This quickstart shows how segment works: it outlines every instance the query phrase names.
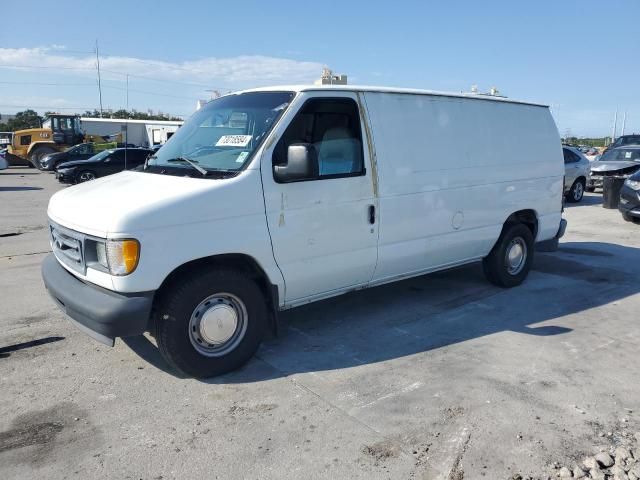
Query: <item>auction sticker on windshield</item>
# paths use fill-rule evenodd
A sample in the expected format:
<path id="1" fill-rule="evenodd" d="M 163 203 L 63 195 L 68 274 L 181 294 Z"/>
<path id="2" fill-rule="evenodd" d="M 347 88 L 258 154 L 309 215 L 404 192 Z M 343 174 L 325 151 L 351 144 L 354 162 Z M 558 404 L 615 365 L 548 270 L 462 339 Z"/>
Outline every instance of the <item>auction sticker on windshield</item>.
<path id="1" fill-rule="evenodd" d="M 246 147 L 248 145 L 252 137 L 251 135 L 222 135 L 215 145 L 216 146 Z"/>

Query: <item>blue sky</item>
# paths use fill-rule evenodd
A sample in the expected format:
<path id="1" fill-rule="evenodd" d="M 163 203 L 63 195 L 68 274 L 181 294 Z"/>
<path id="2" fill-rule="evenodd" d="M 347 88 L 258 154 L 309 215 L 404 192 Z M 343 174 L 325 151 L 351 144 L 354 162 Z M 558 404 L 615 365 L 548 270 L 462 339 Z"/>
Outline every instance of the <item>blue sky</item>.
<path id="1" fill-rule="evenodd" d="M 98 107 L 93 50 L 96 38 L 99 42 L 103 72 L 103 103 L 106 109 L 126 106 L 126 74 L 129 74 L 129 107 L 183 115 L 192 114 L 197 98 L 208 98 L 210 89 L 225 90 L 272 84 L 309 83 L 319 76 L 322 65 L 349 75 L 350 83 L 412 87 L 451 91 L 468 90 L 473 83 L 484 91 L 495 85 L 506 96 L 552 104 L 560 132 L 578 135 L 610 135 L 615 110 L 628 113 L 626 131 L 640 131 L 640 0 L 540 0 L 532 2 L 508 1 L 339 1 L 203 1 L 157 2 L 148 0 L 99 2 L 89 0 L 27 1 L 3 3 L 0 31 L 0 113 L 11 113 L 31 106 L 42 113 L 47 109 L 69 111 Z M 25 14 L 42 10 L 43 14 L 36 16 Z"/>

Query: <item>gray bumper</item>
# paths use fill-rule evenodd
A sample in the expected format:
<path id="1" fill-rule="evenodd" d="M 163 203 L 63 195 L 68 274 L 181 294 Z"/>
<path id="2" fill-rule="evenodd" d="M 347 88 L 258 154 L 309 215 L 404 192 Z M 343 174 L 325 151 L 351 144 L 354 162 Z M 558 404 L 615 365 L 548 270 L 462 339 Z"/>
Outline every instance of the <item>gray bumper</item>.
<path id="1" fill-rule="evenodd" d="M 113 346 L 115 338 L 143 334 L 147 329 L 155 292 L 145 292 L 124 294 L 115 292 L 93 285 L 84 283 L 61 266 L 53 254 L 49 254 L 42 263 L 42 275 L 44 283 L 49 293 L 59 306 L 80 329 L 102 343 Z"/>

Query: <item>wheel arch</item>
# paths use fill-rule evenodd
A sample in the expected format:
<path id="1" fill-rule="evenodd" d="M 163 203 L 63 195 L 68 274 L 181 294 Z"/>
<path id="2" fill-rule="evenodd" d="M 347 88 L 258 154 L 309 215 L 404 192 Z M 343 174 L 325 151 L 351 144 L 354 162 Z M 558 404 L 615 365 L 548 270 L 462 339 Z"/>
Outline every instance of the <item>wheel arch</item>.
<path id="1" fill-rule="evenodd" d="M 238 253 L 227 253 L 225 254 L 213 255 L 192 260 L 177 267 L 167 275 L 154 297 L 154 304 L 163 296 L 163 291 L 170 287 L 173 282 L 186 275 L 192 275 L 205 269 L 220 268 L 232 269 L 243 273 L 256 282 L 263 293 L 266 300 L 268 309 L 271 313 L 270 317 L 270 325 L 275 333 L 278 334 L 278 322 L 279 290 L 277 285 L 271 282 L 270 278 L 258 262 L 250 255 Z"/>
<path id="2" fill-rule="evenodd" d="M 508 224 L 521 223 L 528 227 L 532 234 L 534 241 L 537 237 L 539 221 L 538 223 L 538 216 L 536 211 L 532 209 L 524 209 L 513 212 L 509 215 L 503 224 L 501 235 L 505 228 Z"/>
<path id="3" fill-rule="evenodd" d="M 51 141 L 38 141 L 30 144 L 28 149 L 27 151 L 27 155 L 29 155 L 35 150 L 40 148 L 44 146 L 53 148 L 57 151 L 58 150 L 56 147 L 56 143 Z"/>

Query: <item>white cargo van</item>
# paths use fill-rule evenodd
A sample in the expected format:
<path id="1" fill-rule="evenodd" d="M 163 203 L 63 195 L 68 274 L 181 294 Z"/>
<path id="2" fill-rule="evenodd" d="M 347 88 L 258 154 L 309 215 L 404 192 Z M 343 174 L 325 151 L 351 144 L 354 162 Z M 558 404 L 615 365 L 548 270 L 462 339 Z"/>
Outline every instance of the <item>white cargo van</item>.
<path id="1" fill-rule="evenodd" d="M 53 254 L 43 261 L 43 279 L 52 297 L 82 330 L 112 346 L 115 338 L 152 332 L 165 359 L 179 371 L 202 378 L 234 370 L 252 357 L 268 328 L 277 328 L 278 311 L 347 292 L 481 260 L 488 280 L 505 288 L 520 284 L 529 272 L 536 242 L 555 242 L 563 233 L 567 223 L 561 218 L 564 168 L 561 142 L 547 106 L 477 95 L 348 86 L 258 88 L 221 97 L 196 112 L 144 167 L 71 187 L 52 196 L 48 211 Z"/>

